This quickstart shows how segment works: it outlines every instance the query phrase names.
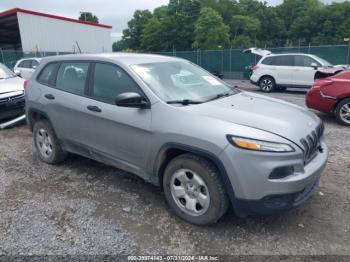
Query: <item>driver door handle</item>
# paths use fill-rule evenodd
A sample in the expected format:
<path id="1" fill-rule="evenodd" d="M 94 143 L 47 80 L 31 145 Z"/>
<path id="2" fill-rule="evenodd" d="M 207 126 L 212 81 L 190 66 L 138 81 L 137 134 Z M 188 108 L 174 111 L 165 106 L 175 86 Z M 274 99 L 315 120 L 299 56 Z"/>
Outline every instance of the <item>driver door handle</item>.
<path id="1" fill-rule="evenodd" d="M 90 106 L 92 105 L 88 106 L 87 105 L 87 109 L 94 112 L 98 112 L 99 113 L 103 111 L 98 107 L 96 106 Z"/>
<path id="2" fill-rule="evenodd" d="M 45 94 L 45 98 L 50 100 L 54 100 L 55 99 L 54 95 L 50 94 Z"/>

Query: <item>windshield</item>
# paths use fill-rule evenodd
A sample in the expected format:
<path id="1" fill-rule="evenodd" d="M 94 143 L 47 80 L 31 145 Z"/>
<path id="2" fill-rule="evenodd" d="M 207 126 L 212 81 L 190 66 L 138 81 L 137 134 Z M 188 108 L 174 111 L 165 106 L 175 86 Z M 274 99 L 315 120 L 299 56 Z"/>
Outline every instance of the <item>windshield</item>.
<path id="1" fill-rule="evenodd" d="M 152 63 L 135 65 L 131 66 L 132 68 L 155 93 L 163 100 L 167 102 L 184 100 L 191 101 L 205 102 L 217 98 L 237 93 L 239 91 L 234 91 L 223 82 L 199 67 L 187 62 L 163 62 L 159 63 Z"/>
<path id="2" fill-rule="evenodd" d="M 324 59 L 317 56 L 315 56 L 323 66 L 325 66 L 332 67 L 333 65 L 329 62 L 325 60 Z"/>
<path id="3" fill-rule="evenodd" d="M 0 79 L 4 79 L 14 77 L 16 76 L 11 70 L 4 65 L 2 64 L 0 64 Z"/>

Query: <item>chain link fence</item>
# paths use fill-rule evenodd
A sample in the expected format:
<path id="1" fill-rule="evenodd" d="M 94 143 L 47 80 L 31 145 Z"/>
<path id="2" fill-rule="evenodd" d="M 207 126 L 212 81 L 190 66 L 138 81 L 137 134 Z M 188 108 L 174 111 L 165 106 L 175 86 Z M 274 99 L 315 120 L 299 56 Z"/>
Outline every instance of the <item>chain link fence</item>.
<path id="1" fill-rule="evenodd" d="M 0 49 L 0 63 L 4 64 L 11 69 L 14 67 L 17 61 L 23 58 L 39 57 L 43 57 L 59 55 L 70 54 L 69 52 L 27 52 L 8 50 L 4 50 Z"/>
<path id="2" fill-rule="evenodd" d="M 223 74 L 226 79 L 249 79 L 249 66 L 257 63 L 261 57 L 251 54 L 245 54 L 242 49 L 226 49 L 224 50 L 207 50 L 185 51 L 161 52 L 156 52 L 159 54 L 183 58 L 191 61 L 201 66 L 211 72 L 215 72 Z M 304 46 L 293 48 L 266 48 L 274 53 L 307 53 L 316 55 L 330 62 L 335 65 L 342 64 L 350 64 L 349 58 L 350 50 L 350 45 L 335 45 L 331 46 Z"/>
<path id="3" fill-rule="evenodd" d="M 242 49 L 226 49 L 224 50 L 206 50 L 184 51 L 162 52 L 157 52 L 157 54 L 179 57 L 186 59 L 201 66 L 211 72 L 223 74 L 226 79 L 249 79 L 249 66 L 255 64 L 259 61 L 260 57 L 252 54 L 244 54 Z M 339 64 L 350 64 L 350 45 L 332 45 L 330 46 L 304 46 L 292 48 L 266 48 L 274 53 L 307 53 L 316 55 L 336 65 Z M 3 50 L 0 49 L 0 62 L 12 69 L 17 61 L 22 58 L 39 57 L 68 54 L 70 53 L 54 52 L 27 52 Z"/>

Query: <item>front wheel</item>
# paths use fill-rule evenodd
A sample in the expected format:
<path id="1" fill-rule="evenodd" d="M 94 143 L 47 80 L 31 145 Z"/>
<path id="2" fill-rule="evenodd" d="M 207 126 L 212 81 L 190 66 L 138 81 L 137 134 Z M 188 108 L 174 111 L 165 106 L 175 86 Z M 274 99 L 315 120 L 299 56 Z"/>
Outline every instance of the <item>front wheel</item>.
<path id="1" fill-rule="evenodd" d="M 259 82 L 260 90 L 263 92 L 268 93 L 273 92 L 276 88 L 275 80 L 271 77 L 267 76 L 264 77 L 263 76 Z"/>
<path id="2" fill-rule="evenodd" d="M 347 98 L 339 103 L 336 108 L 335 113 L 336 119 L 337 117 L 338 122 L 344 125 L 350 126 L 350 98 Z"/>
<path id="3" fill-rule="evenodd" d="M 191 154 L 187 154 L 174 158 L 166 168 L 163 181 L 163 188 L 167 202 L 177 215 L 188 222 L 199 225 L 206 225 L 215 223 L 221 217 L 225 214 L 228 208 L 228 201 L 223 184 L 219 176 L 218 170 L 212 163 L 205 159 Z"/>

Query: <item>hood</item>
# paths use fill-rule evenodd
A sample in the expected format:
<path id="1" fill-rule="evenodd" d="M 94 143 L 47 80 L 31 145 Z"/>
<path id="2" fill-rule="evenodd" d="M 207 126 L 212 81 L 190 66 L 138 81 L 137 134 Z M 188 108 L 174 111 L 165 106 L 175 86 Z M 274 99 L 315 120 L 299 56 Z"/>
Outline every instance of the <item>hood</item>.
<path id="1" fill-rule="evenodd" d="M 24 82 L 25 80 L 19 77 L 15 77 L 11 78 L 5 79 L 0 79 L 0 95 L 2 94 L 19 91 L 24 91 Z"/>
<path id="2" fill-rule="evenodd" d="M 230 122 L 237 124 L 262 130 L 278 135 L 291 141 L 301 146 L 300 139 L 304 138 L 314 130 L 321 122 L 319 118 L 313 113 L 302 107 L 290 103 L 256 94 L 246 92 L 242 92 L 235 95 L 222 99 L 220 99 L 194 106 L 190 106 L 185 108 L 190 112 Z"/>

